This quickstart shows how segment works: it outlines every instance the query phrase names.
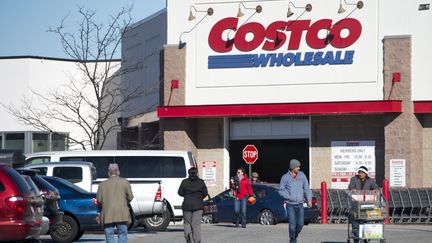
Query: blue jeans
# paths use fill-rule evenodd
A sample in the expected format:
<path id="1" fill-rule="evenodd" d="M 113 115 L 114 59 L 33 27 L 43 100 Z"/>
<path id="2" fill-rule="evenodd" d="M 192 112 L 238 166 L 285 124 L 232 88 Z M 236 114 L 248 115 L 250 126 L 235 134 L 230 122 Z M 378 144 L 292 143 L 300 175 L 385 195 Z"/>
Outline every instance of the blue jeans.
<path id="1" fill-rule="evenodd" d="M 297 242 L 297 238 L 302 229 L 304 225 L 304 211 L 303 204 L 291 204 L 287 203 L 286 206 L 288 215 L 289 225 L 289 233 L 290 243 L 295 243 Z"/>
<path id="2" fill-rule="evenodd" d="M 246 209 L 247 197 L 240 199 L 235 199 L 234 202 L 234 206 L 236 225 L 239 223 L 239 220 L 244 228 L 246 225 Z M 241 207 L 241 213 L 240 210 L 240 205 Z"/>
<path id="3" fill-rule="evenodd" d="M 117 228 L 118 238 L 118 243 L 126 243 L 127 241 L 127 234 L 128 230 L 127 228 L 127 224 L 122 222 L 123 223 L 116 223 L 108 224 L 104 226 L 104 230 L 106 239 L 106 243 L 113 243 L 115 242 L 114 237 L 114 230 L 115 226 Z"/>

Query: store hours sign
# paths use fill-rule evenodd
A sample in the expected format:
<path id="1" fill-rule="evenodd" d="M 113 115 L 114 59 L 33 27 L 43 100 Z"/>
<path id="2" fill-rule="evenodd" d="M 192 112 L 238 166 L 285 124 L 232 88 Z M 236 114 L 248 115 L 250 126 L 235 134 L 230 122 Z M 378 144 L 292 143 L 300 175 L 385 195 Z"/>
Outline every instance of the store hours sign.
<path id="1" fill-rule="evenodd" d="M 331 188 L 336 189 L 348 189 L 349 179 L 356 174 L 360 166 L 365 166 L 368 168 L 370 177 L 375 177 L 375 141 L 331 141 L 331 173 L 332 179 Z"/>

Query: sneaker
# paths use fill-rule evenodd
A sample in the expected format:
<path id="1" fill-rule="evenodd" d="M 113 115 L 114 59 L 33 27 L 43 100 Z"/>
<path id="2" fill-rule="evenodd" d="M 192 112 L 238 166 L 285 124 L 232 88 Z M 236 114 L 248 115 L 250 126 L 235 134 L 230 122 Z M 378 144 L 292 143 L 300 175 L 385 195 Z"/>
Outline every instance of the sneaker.
<path id="1" fill-rule="evenodd" d="M 242 225 L 242 228 L 246 228 L 246 225 Z"/>
<path id="2" fill-rule="evenodd" d="M 239 223 L 237 221 L 235 224 L 236 229 L 238 226 L 239 228 Z"/>

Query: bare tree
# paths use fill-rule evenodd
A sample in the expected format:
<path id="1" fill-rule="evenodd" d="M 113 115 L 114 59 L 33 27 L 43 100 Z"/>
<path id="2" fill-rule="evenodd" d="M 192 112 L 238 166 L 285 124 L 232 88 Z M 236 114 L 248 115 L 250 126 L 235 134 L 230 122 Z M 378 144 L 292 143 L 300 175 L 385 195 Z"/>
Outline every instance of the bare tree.
<path id="1" fill-rule="evenodd" d="M 120 111 L 126 109 L 128 102 L 140 96 L 144 93 L 140 86 L 128 87 L 120 83 L 122 74 L 130 71 L 131 67 L 126 70 L 120 68 L 121 63 L 119 59 L 114 59 L 119 53 L 121 40 L 125 32 L 132 22 L 130 14 L 131 7 L 122 9 L 116 14 L 111 16 L 107 24 L 102 24 L 95 21 L 96 11 L 88 10 L 81 7 L 78 11 L 81 18 L 76 32 L 68 32 L 65 25 L 68 15 L 63 19 L 58 27 L 48 29 L 60 38 L 64 51 L 69 58 L 75 61 L 77 68 L 84 78 L 68 77 L 68 82 L 61 88 L 56 90 L 50 89 L 46 95 L 32 89 L 33 96 L 38 100 L 36 106 L 33 98 L 23 98 L 22 107 L 1 104 L 20 121 L 37 129 L 44 131 L 55 132 L 59 130 L 53 127 L 53 121 L 71 125 L 80 130 L 81 134 L 86 134 L 82 137 L 75 137 L 70 135 L 68 138 L 72 145 L 76 145 L 85 150 L 89 148 L 97 150 L 102 148 L 108 135 L 120 127 L 116 120 Z"/>

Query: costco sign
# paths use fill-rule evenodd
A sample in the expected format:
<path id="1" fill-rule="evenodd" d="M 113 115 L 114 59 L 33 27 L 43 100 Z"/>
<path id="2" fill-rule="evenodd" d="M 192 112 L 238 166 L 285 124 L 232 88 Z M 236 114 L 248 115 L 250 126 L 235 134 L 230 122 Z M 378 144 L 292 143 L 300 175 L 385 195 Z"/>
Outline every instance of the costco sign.
<path id="1" fill-rule="evenodd" d="M 361 36 L 362 32 L 362 25 L 359 20 L 352 18 L 345 18 L 334 23 L 332 19 L 321 19 L 316 21 L 306 20 L 280 21 L 275 21 L 266 26 L 258 22 L 250 22 L 238 27 L 239 18 L 229 17 L 219 20 L 211 29 L 208 36 L 208 43 L 211 49 L 217 53 L 225 53 L 229 54 L 234 48 L 246 54 L 222 55 L 214 55 L 208 56 L 208 69 L 223 68 L 237 68 L 270 67 L 308 66 L 329 65 L 348 65 L 354 63 L 355 50 L 349 50 L 345 49 L 356 43 Z M 302 52 L 298 51 L 304 44 L 308 45 L 308 47 L 318 51 L 312 51 Z M 235 32 L 234 38 L 229 39 L 223 34 L 228 32 Z M 338 50 L 319 51 L 329 45 Z M 322 30 L 327 34 L 323 37 L 319 37 Z M 305 43 L 301 43 L 302 38 L 305 39 Z M 287 38 L 286 32 L 289 32 L 289 38 Z M 260 51 L 266 51 L 266 53 L 259 53 Z M 247 38 L 249 34 L 253 38 Z M 348 34 L 343 34 L 344 30 Z M 257 49 L 261 46 L 261 50 Z"/>

